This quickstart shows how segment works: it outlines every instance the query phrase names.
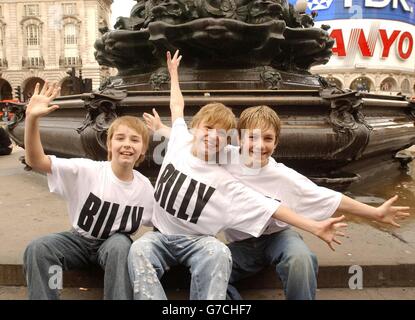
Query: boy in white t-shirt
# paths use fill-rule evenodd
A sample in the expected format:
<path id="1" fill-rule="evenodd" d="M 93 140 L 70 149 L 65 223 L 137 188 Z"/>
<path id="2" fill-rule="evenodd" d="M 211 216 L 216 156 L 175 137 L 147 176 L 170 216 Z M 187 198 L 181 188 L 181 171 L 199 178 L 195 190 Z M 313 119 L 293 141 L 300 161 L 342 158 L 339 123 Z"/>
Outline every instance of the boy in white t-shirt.
<path id="1" fill-rule="evenodd" d="M 330 189 L 318 186 L 304 176 L 294 170 L 276 162 L 272 157 L 277 145 L 281 128 L 281 124 L 276 112 L 266 106 L 260 106 L 244 109 L 237 124 L 241 142 L 241 148 L 229 145 L 225 149 L 227 155 L 222 165 L 236 178 L 252 189 L 274 199 L 278 199 L 284 205 L 292 209 L 297 213 L 315 220 L 321 220 L 326 219 L 336 213 L 342 212 L 393 225 L 399 227 L 395 220 L 408 216 L 409 207 L 402 207 L 392 206 L 398 197 L 393 197 L 377 208 L 366 205 Z M 241 298 L 233 284 L 240 280 L 258 272 L 269 265 L 275 265 L 277 272 L 282 280 L 285 293 L 287 299 L 314 299 L 317 286 L 317 258 L 308 248 L 299 234 L 280 222 L 271 218 L 260 236 L 256 238 L 247 233 L 232 229 L 226 229 L 225 233 L 232 254 L 233 268 L 227 295 L 236 300 Z M 168 137 L 170 133 L 170 128 L 162 124 L 157 112 L 153 109 L 154 116 L 149 114 L 144 116 L 148 127 L 152 130 Z"/>
<path id="2" fill-rule="evenodd" d="M 95 161 L 87 159 L 65 159 L 45 155 L 41 142 L 39 130 L 39 119 L 58 108 L 57 105 L 49 106 L 52 100 L 58 96 L 60 89 L 54 85 L 50 86 L 46 83 L 41 91 L 38 83 L 26 109 L 25 132 L 25 147 L 26 163 L 37 171 L 46 173 L 50 191 L 60 195 L 67 201 L 68 209 L 72 230 L 44 236 L 31 242 L 24 253 L 24 266 L 30 299 L 59 299 L 58 285 L 49 279 L 54 275 L 62 274 L 62 270 L 83 268 L 93 265 L 100 265 L 104 270 L 104 299 L 132 299 L 132 289 L 128 274 L 127 259 L 131 243 L 129 235 L 135 233 L 141 224 L 150 225 L 153 208 L 153 188 L 149 180 L 133 168 L 143 160 L 148 146 L 148 130 L 139 118 L 128 116 L 117 118 L 110 126 L 107 137 L 108 161 Z"/>
<path id="3" fill-rule="evenodd" d="M 321 220 L 326 219 L 336 213 L 346 213 L 397 226 L 396 219 L 403 218 L 409 215 L 409 207 L 396 207 L 391 205 L 397 200 L 396 195 L 377 208 L 361 203 L 333 190 L 318 186 L 304 176 L 294 170 L 276 162 L 272 157 L 277 145 L 281 128 L 281 124 L 276 112 L 266 106 L 258 106 L 245 109 L 240 116 L 238 123 L 238 129 L 241 140 L 241 151 L 238 147 L 228 146 L 228 152 L 235 153 L 239 161 L 227 164 L 226 168 L 235 177 L 246 185 L 263 194 L 280 200 L 282 204 L 292 209 L 297 213 L 315 220 Z M 287 299 L 314 299 L 317 285 L 317 258 L 308 248 L 298 233 L 286 227 L 279 225 L 271 219 L 259 238 L 252 238 L 249 234 L 229 229 L 225 231 L 233 259 L 233 266 L 228 293 L 231 298 L 238 299 L 240 296 L 233 284 L 239 280 L 255 273 L 269 265 L 274 265 L 282 281 L 285 294 Z"/>
<path id="4" fill-rule="evenodd" d="M 129 270 L 134 289 L 134 299 L 165 299 L 166 296 L 159 280 L 172 265 L 182 264 L 190 268 L 191 277 L 190 299 L 224 299 L 232 266 L 230 252 L 226 245 L 214 237 L 219 231 L 229 228 L 248 233 L 253 236 L 259 236 L 271 217 L 293 224 L 318 236 L 332 246 L 333 242 L 339 243 L 335 237 L 338 228 L 346 226 L 341 221 L 343 217 L 317 222 L 299 216 L 275 200 L 264 196 L 240 183 L 223 168 L 216 163 L 216 157 L 227 144 L 227 131 L 236 127 L 236 119 L 231 110 L 220 103 L 212 103 L 202 107 L 192 120 L 192 127 L 196 129 L 191 135 L 184 120 L 184 100 L 179 86 L 178 67 L 181 59 L 177 51 L 172 59 L 167 53 L 167 63 L 171 78 L 171 95 L 170 106 L 173 124 L 166 154 L 159 174 L 154 193 L 155 201 L 153 217 L 153 223 L 157 231 L 147 233 L 132 245 L 128 260 Z"/>

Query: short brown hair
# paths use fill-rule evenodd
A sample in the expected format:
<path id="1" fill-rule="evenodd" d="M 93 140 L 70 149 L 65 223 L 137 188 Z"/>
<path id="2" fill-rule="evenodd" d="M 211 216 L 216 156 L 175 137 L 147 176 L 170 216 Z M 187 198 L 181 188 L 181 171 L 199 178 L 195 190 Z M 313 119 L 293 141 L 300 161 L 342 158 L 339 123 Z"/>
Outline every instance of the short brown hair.
<path id="1" fill-rule="evenodd" d="M 207 125 L 217 125 L 226 130 L 235 129 L 236 127 L 236 118 L 234 114 L 231 109 L 225 106 L 223 103 L 210 103 L 202 107 L 193 117 L 191 123 L 191 127 L 193 128 L 197 127 L 203 120 Z"/>
<path id="2" fill-rule="evenodd" d="M 241 114 L 238 123 L 238 131 L 240 135 L 242 129 L 261 129 L 266 130 L 270 128 L 274 130 L 276 137 L 276 141 L 278 141 L 281 129 L 281 121 L 277 114 L 274 110 L 267 106 L 263 105 L 259 106 L 256 106 L 245 109 Z"/>
<path id="3" fill-rule="evenodd" d="M 137 117 L 133 116 L 121 116 L 123 117 L 116 118 L 111 124 L 108 130 L 107 135 L 107 147 L 108 147 L 116 129 L 121 125 L 124 125 L 134 130 L 141 135 L 144 149 L 144 153 L 147 151 L 149 142 L 149 135 L 148 130 L 144 122 Z M 134 166 L 137 166 L 146 159 L 143 153 L 136 162 Z M 111 161 L 112 155 L 110 148 L 109 147 L 107 155 L 108 161 Z"/>

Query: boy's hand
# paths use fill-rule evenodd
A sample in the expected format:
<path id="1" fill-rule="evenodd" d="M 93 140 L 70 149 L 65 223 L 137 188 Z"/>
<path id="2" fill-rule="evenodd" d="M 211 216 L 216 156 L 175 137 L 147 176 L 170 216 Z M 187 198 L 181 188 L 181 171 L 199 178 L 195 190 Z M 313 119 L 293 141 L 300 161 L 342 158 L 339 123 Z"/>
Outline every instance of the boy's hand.
<path id="1" fill-rule="evenodd" d="M 178 71 L 178 69 L 182 58 L 181 54 L 179 57 L 179 50 L 176 50 L 175 54 L 174 55 L 172 59 L 170 51 L 167 51 L 167 65 L 170 75 L 170 76 L 175 75 Z"/>
<path id="2" fill-rule="evenodd" d="M 378 215 L 376 216 L 376 220 L 383 223 L 390 224 L 396 227 L 401 227 L 395 220 L 403 219 L 411 215 L 407 211 L 411 208 L 407 206 L 391 206 L 398 198 L 397 194 L 395 196 L 386 201 L 380 206 L 376 210 L 378 211 Z"/>
<path id="3" fill-rule="evenodd" d="M 317 222 L 317 230 L 315 234 L 321 239 L 326 242 L 333 251 L 335 251 L 334 246 L 333 248 L 333 243 L 342 244 L 339 240 L 336 239 L 336 236 L 340 236 L 344 237 L 345 235 L 343 232 L 339 231 L 341 227 L 342 228 L 348 227 L 346 223 L 340 223 L 345 219 L 344 215 L 337 218 L 329 218 L 329 219 Z"/>
<path id="4" fill-rule="evenodd" d="M 155 132 L 165 127 L 160 118 L 159 115 L 155 109 L 154 108 L 152 109 L 153 115 L 146 113 L 143 114 L 143 117 L 148 128 L 150 130 L 154 133 Z"/>
<path id="5" fill-rule="evenodd" d="M 51 101 L 52 101 L 59 95 L 61 87 L 57 87 L 56 83 L 50 85 L 46 81 L 43 87 L 39 92 L 40 87 L 40 83 L 37 83 L 33 94 L 26 108 L 26 117 L 38 118 L 46 115 L 54 111 L 60 107 L 58 105 L 54 105 L 50 106 Z"/>

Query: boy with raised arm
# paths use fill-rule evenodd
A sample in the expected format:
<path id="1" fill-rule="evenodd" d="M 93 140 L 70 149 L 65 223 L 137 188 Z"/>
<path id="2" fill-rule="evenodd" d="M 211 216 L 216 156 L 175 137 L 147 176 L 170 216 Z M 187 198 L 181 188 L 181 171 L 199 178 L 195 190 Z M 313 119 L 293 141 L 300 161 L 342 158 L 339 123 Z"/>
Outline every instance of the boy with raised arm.
<path id="1" fill-rule="evenodd" d="M 396 220 L 407 217 L 409 208 L 391 205 L 397 200 L 396 195 L 377 208 L 359 202 L 330 189 L 318 186 L 304 176 L 294 170 L 276 162 L 272 157 L 277 146 L 282 123 L 274 110 L 266 106 L 258 106 L 245 109 L 240 116 L 238 123 L 238 130 L 241 142 L 241 148 L 228 145 L 225 150 L 230 154 L 227 158 L 235 161 L 226 163 L 224 167 L 236 178 L 249 187 L 269 197 L 280 200 L 282 204 L 292 209 L 297 213 L 315 220 L 325 219 L 336 213 L 346 213 L 358 216 L 399 227 Z M 317 258 L 308 248 L 298 233 L 271 218 L 261 237 L 256 238 L 245 232 L 229 229 L 225 230 L 225 235 L 228 241 L 233 260 L 233 266 L 228 293 L 231 298 L 236 299 L 241 298 L 233 284 L 239 280 L 256 273 L 270 265 L 274 265 L 278 274 L 282 280 L 285 294 L 287 299 L 314 299 L 317 286 Z M 145 114 L 144 117 L 149 128 L 160 133 L 165 136 L 169 136 L 171 129 L 162 124 L 157 112 L 153 110 L 154 115 Z"/>
<path id="2" fill-rule="evenodd" d="M 171 97 L 170 106 L 173 124 L 167 151 L 155 187 L 155 200 L 153 221 L 156 231 L 147 233 L 132 245 L 128 260 L 129 270 L 134 290 L 134 299 L 167 299 L 159 280 L 172 265 L 182 264 L 190 268 L 191 276 L 190 299 L 225 299 L 232 263 L 228 247 L 214 237 L 219 231 L 231 228 L 256 236 L 260 235 L 270 218 L 275 218 L 315 234 L 332 246 L 333 242 L 340 243 L 335 237 L 338 229 L 346 225 L 340 222 L 345 217 L 333 218 L 319 222 L 303 218 L 273 199 L 265 197 L 240 183 L 223 168 L 213 161 L 217 155 L 227 144 L 227 131 L 236 127 L 235 117 L 230 109 L 219 103 L 213 103 L 205 106 L 193 117 L 192 126 L 195 130 L 191 135 L 184 120 L 184 100 L 179 86 L 178 69 L 181 58 L 177 51 L 172 59 L 167 52 L 167 63 L 171 78 Z"/>
<path id="3" fill-rule="evenodd" d="M 132 299 L 132 289 L 128 274 L 127 259 L 131 241 L 129 235 L 135 233 L 141 224 L 151 225 L 151 219 L 153 207 L 153 187 L 148 179 L 133 169 L 137 165 L 143 160 L 148 146 L 148 131 L 143 122 L 136 117 L 126 116 L 118 118 L 110 125 L 107 137 L 108 161 L 95 161 L 87 159 L 65 159 L 45 155 L 41 142 L 39 130 L 39 119 L 57 109 L 58 105 L 49 106 L 58 95 L 60 90 L 56 85 L 49 86 L 47 82 L 39 93 L 40 87 L 38 83 L 26 109 L 25 132 L 25 149 L 26 163 L 35 170 L 46 174 L 50 191 L 60 195 L 67 201 L 69 216 L 72 227 L 71 231 L 52 234 L 36 239 L 29 244 L 24 254 L 24 266 L 30 299 L 59 299 L 59 290 L 49 285 L 49 278 L 59 269 L 68 270 L 82 268 L 98 264 L 104 271 L 104 299 Z"/>

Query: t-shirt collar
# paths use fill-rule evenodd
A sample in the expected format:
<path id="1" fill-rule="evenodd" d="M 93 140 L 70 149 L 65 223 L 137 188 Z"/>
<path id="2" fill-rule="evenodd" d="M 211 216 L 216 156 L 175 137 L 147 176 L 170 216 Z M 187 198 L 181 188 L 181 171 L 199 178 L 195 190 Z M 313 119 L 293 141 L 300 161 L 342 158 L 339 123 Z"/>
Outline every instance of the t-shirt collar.
<path id="1" fill-rule="evenodd" d="M 115 182 L 122 185 L 126 186 L 130 186 L 134 183 L 136 178 L 134 174 L 133 175 L 133 179 L 130 181 L 124 181 L 118 178 L 113 171 L 111 166 L 111 162 L 108 161 L 107 164 L 107 171 L 108 171 L 111 178 Z"/>

